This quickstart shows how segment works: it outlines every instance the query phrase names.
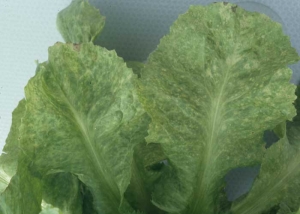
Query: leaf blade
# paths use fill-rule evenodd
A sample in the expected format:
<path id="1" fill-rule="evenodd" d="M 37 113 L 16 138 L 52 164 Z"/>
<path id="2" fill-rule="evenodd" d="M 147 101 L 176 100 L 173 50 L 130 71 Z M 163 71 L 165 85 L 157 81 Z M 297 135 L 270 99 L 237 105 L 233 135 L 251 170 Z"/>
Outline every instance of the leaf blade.
<path id="1" fill-rule="evenodd" d="M 60 172 L 69 172 L 76 175 L 90 190 L 94 199 L 94 205 L 96 210 L 101 213 L 117 213 L 123 199 L 123 194 L 130 181 L 130 164 L 132 159 L 133 147 L 143 139 L 134 138 L 134 134 L 139 128 L 145 115 L 143 110 L 140 106 L 135 90 L 135 77 L 131 70 L 127 68 L 123 60 L 117 57 L 116 53 L 96 46 L 91 43 L 85 43 L 78 45 L 58 43 L 49 48 L 49 60 L 29 82 L 25 89 L 28 113 L 23 121 L 27 126 L 23 133 L 30 143 L 22 146 L 35 153 L 34 159 L 31 169 L 36 176 L 41 177 L 49 173 Z M 126 200 L 123 205 L 126 206 Z"/>
<path id="2" fill-rule="evenodd" d="M 249 193 L 242 199 L 235 202 L 231 209 L 233 213 L 261 213 L 265 211 L 267 212 L 274 207 L 278 206 L 278 213 L 287 213 L 296 212 L 300 203 L 300 198 L 299 194 L 300 188 L 299 176 L 300 172 L 299 170 L 300 162 L 299 154 L 300 138 L 300 128 L 298 119 L 299 117 L 299 98 L 299 87 L 298 85 L 296 91 L 297 99 L 295 100 L 297 115 L 293 118 L 293 122 L 282 123 L 275 128 L 280 138 L 280 140 L 274 144 L 268 149 L 263 159 L 258 177 L 255 181 Z"/>
<path id="3" fill-rule="evenodd" d="M 101 32 L 105 24 L 105 17 L 102 16 L 96 8 L 89 4 L 87 0 L 73 0 L 68 7 L 58 13 L 57 18 L 57 27 L 62 36 L 67 43 L 73 43 L 77 44 L 87 42 L 93 42 L 96 38 Z"/>
<path id="4" fill-rule="evenodd" d="M 156 51 L 152 53 L 141 74 L 140 93 L 140 100 L 152 119 L 149 130 L 149 134 L 146 138 L 147 142 L 160 142 L 174 169 L 170 176 L 171 181 L 162 183 L 154 194 L 157 206 L 170 212 L 181 212 L 189 205 L 187 213 L 213 213 L 217 205 L 217 196 L 222 187 L 222 178 L 230 169 L 259 163 L 264 151 L 262 136 L 263 131 L 272 128 L 280 122 L 293 117 L 295 113 L 292 103 L 296 97 L 292 95 L 295 87 L 288 83 L 292 72 L 285 65 L 298 61 L 299 57 L 296 52 L 290 45 L 290 41 L 282 32 L 281 26 L 263 15 L 247 12 L 231 4 L 217 3 L 206 7 L 192 6 L 186 14 L 180 16 L 171 28 L 170 33 L 162 39 Z M 275 103 L 271 104 L 271 98 L 276 99 Z"/>

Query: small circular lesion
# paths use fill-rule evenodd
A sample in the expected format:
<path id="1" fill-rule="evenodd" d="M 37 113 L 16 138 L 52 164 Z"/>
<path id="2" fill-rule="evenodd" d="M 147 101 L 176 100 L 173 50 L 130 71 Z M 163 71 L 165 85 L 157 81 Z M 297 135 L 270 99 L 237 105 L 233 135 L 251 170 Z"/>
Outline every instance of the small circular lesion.
<path id="1" fill-rule="evenodd" d="M 238 5 L 233 6 L 231 8 L 232 12 L 236 12 L 236 10 L 238 7 Z"/>
<path id="2" fill-rule="evenodd" d="M 73 44 L 73 48 L 74 50 L 79 52 L 81 47 L 80 44 L 74 43 Z"/>
<path id="3" fill-rule="evenodd" d="M 224 2 L 226 1 L 222 2 L 224 6 L 225 4 L 225 6 L 230 2 Z M 214 4 L 219 3 L 221 2 L 213 2 Z"/>

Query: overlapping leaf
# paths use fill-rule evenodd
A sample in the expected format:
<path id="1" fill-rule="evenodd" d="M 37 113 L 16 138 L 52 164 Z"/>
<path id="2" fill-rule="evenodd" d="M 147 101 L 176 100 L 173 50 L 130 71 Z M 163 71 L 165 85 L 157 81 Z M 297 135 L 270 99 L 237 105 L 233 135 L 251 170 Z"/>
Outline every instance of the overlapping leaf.
<path id="1" fill-rule="evenodd" d="M 0 184 L 1 184 L 0 197 L 0 214 L 13 214 L 34 213 L 38 213 L 40 210 L 40 203 L 42 195 L 41 185 L 38 179 L 33 177 L 28 170 L 28 165 L 31 160 L 30 154 L 24 153 L 20 147 L 21 136 L 19 132 L 20 128 L 22 128 L 21 124 L 21 120 L 25 113 L 25 101 L 24 99 L 19 102 L 17 108 L 13 111 L 12 118 L 12 125 L 4 147 L 2 155 L 0 157 L 0 168 L 1 170 L 0 175 L 1 179 Z"/>
<path id="2" fill-rule="evenodd" d="M 278 214 L 285 214 L 295 212 L 297 211 L 300 204 L 300 159 L 300 137 L 299 106 L 298 104 L 300 99 L 299 86 L 297 87 L 296 93 L 298 97 L 295 103 L 298 113 L 296 117 L 294 117 L 293 122 L 288 122 L 286 127 L 285 122 L 276 128 L 277 132 L 281 138 L 278 142 L 273 145 L 268 149 L 261 166 L 260 172 L 251 189 L 247 196 L 233 204 L 232 211 L 234 214 L 261 213 L 269 210 L 275 207 L 278 207 Z"/>
<path id="3" fill-rule="evenodd" d="M 83 213 L 82 209 L 83 203 L 83 194 L 81 190 L 82 186 L 81 182 L 80 182 L 76 176 L 69 173 L 54 173 L 56 174 L 51 174 L 44 176 L 43 181 L 43 200 L 46 204 L 50 204 L 55 207 L 55 209 L 59 210 L 63 213 L 81 214 Z"/>
<path id="4" fill-rule="evenodd" d="M 42 189 L 40 180 L 33 176 L 32 175 L 28 167 L 32 160 L 32 153 L 28 153 L 23 151 L 18 154 L 16 174 L 12 177 L 9 184 L 5 190 L 0 196 L 0 214 L 18 214 L 31 213 L 36 214 L 40 212 L 41 210 L 42 193 Z"/>
<path id="5" fill-rule="evenodd" d="M 164 212 L 156 207 L 151 203 L 153 187 L 156 181 L 161 178 L 162 169 L 164 166 L 163 162 L 166 158 L 159 144 L 149 144 L 143 143 L 136 146 L 132 166 L 132 172 L 130 185 L 125 193 L 125 197 L 135 209 L 148 213 L 164 214 Z M 147 130 L 145 127 L 145 131 Z"/>
<path id="6" fill-rule="evenodd" d="M 19 130 L 21 123 L 21 119 L 23 116 L 25 112 L 25 101 L 24 99 L 19 102 L 19 103 L 16 109 L 13 111 L 12 116 L 12 123 L 9 134 L 6 140 L 6 143 L 3 149 L 2 153 L 0 157 L 0 193 L 4 192 L 4 191 L 8 185 L 13 175 L 15 175 L 17 169 L 17 165 L 19 149 L 19 142 L 20 138 L 19 134 Z"/>

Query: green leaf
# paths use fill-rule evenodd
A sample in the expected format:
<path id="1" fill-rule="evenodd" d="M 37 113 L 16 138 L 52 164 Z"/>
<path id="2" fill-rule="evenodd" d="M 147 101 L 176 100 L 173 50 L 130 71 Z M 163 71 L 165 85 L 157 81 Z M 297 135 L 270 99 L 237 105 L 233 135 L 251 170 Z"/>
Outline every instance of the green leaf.
<path id="1" fill-rule="evenodd" d="M 57 173 L 53 174 L 46 175 L 43 179 L 43 198 L 44 202 L 52 205 L 58 209 L 63 213 L 82 214 L 82 203 L 81 186 L 80 182 L 77 177 L 69 173 Z"/>
<path id="2" fill-rule="evenodd" d="M 42 195 L 41 186 L 39 180 L 33 177 L 28 170 L 27 164 L 31 162 L 30 155 L 21 150 L 20 149 L 21 136 L 19 132 L 21 125 L 21 120 L 25 113 L 25 105 L 26 101 L 24 99 L 19 102 L 17 107 L 12 114 L 12 125 L 0 158 L 0 189 L 0 214 L 13 214 L 36 213 L 40 212 L 40 203 Z"/>
<path id="3" fill-rule="evenodd" d="M 93 205 L 94 203 L 94 199 L 91 192 L 87 186 L 83 185 L 81 186 L 82 190 L 83 198 L 83 203 L 82 207 L 83 213 L 81 214 L 98 214 L 98 213 L 95 209 Z"/>
<path id="4" fill-rule="evenodd" d="M 70 213 L 65 213 L 63 212 L 58 208 L 52 205 L 47 203 L 44 201 L 42 201 L 42 211 L 38 214 L 68 214 Z"/>
<path id="5" fill-rule="evenodd" d="M 0 157 L 0 193 L 4 192 L 10 181 L 10 180 L 17 170 L 17 166 L 19 149 L 19 128 L 21 124 L 21 118 L 23 117 L 25 110 L 25 101 L 24 99 L 19 102 L 19 103 L 16 109 L 13 111 L 12 116 L 12 124 L 4 147 L 2 153 Z"/>
<path id="6" fill-rule="evenodd" d="M 40 180 L 32 176 L 27 166 L 31 163 L 32 159 L 32 155 L 23 151 L 18 154 L 18 159 L 17 172 L 12 178 L 8 186 L 5 190 L 0 196 L 0 214 L 20 214 L 29 213 L 36 214 L 41 211 L 42 191 L 41 184 Z M 22 138 L 21 142 L 24 140 Z"/>
<path id="7" fill-rule="evenodd" d="M 270 209 L 274 206 L 281 204 L 281 210 L 285 210 L 290 209 L 295 212 L 298 208 L 300 203 L 300 182 L 299 178 L 300 174 L 300 125 L 288 127 L 286 136 L 285 136 L 269 148 L 263 160 L 258 178 L 255 181 L 252 188 L 248 194 L 244 199 L 233 204 L 232 210 L 233 214 L 244 214 L 261 213 Z M 284 214 L 288 212 L 280 212 Z"/>
<path id="8" fill-rule="evenodd" d="M 278 212 L 277 210 L 276 214 L 291 214 L 296 212 L 292 212 L 290 208 L 287 204 L 283 203 L 280 203 L 278 207 Z M 276 206 L 272 208 L 277 208 Z"/>
<path id="9" fill-rule="evenodd" d="M 69 6 L 63 10 L 58 13 L 57 18 L 57 27 L 62 36 L 67 43 L 75 43 L 77 44 L 87 42 L 93 42 L 96 38 L 101 32 L 105 24 L 105 17 L 100 15 L 99 10 L 89 4 L 87 0 L 73 0 Z"/>
<path id="10" fill-rule="evenodd" d="M 208 214 L 216 213 L 219 195 L 222 190 L 223 178 L 229 170 L 238 167 L 259 164 L 265 150 L 262 137 L 264 130 L 270 130 L 283 121 L 290 119 L 296 114 L 293 106 L 295 86 L 289 83 L 292 72 L 286 65 L 299 61 L 299 57 L 296 52 L 291 46 L 289 38 L 283 34 L 281 25 L 273 21 L 265 15 L 246 11 L 230 3 L 217 3 L 206 6 L 191 6 L 187 13 L 180 16 L 170 29 L 170 33 L 162 39 L 157 49 L 150 56 L 141 74 L 139 95 L 142 103 L 152 120 L 146 141 L 161 143 L 173 169 L 169 171 L 157 186 L 153 196 L 154 203 L 159 207 L 171 213 Z"/>
<path id="11" fill-rule="evenodd" d="M 282 123 L 275 128 L 275 132 L 280 133 L 278 135 L 281 139 L 269 148 L 262 162 L 260 172 L 250 191 L 247 196 L 233 204 L 232 209 L 233 214 L 261 213 L 264 212 L 269 213 L 270 210 L 277 208 L 277 214 L 284 214 L 291 213 L 299 208 L 300 202 L 300 182 L 299 178 L 300 174 L 300 124 L 298 120 L 300 106 L 298 105 L 300 98 L 299 85 L 296 90 L 297 99 L 295 101 L 297 111 L 297 115 L 293 118 L 293 122 Z"/>
<path id="12" fill-rule="evenodd" d="M 138 211 L 125 211 L 121 212 L 121 214 L 146 214 L 146 213 Z"/>
<path id="13" fill-rule="evenodd" d="M 155 182 L 160 178 L 161 174 L 161 170 L 164 164 L 162 163 L 166 158 L 159 144 L 148 144 L 144 143 L 136 146 L 133 159 L 132 166 L 132 175 L 130 183 L 125 193 L 125 197 L 133 207 L 137 210 L 147 213 L 163 214 L 164 212 L 156 207 L 151 203 L 151 195 Z M 144 130 L 147 131 L 146 127 Z"/>
<path id="14" fill-rule="evenodd" d="M 131 173 L 131 166 L 134 148 L 137 144 L 143 142 L 144 136 L 135 136 L 145 122 L 145 114 L 139 103 L 135 88 L 137 78 L 127 66 L 122 59 L 118 57 L 114 51 L 109 51 L 103 48 L 95 46 L 91 43 L 85 43 L 78 45 L 58 43 L 49 48 L 49 58 L 48 63 L 40 67 L 38 71 L 25 88 L 27 113 L 23 119 L 23 123 L 26 127 L 22 134 L 27 141 L 21 146 L 34 153 L 34 159 L 30 167 L 31 172 L 41 178 L 49 173 L 68 172 L 77 176 L 87 186 L 94 200 L 93 207 L 101 214 L 119 213 L 119 206 L 128 206 L 126 200 L 123 200 L 123 195 L 130 181 Z"/>
<path id="15" fill-rule="evenodd" d="M 300 95 L 300 86 L 298 85 L 296 89 L 295 93 L 298 98 L 298 99 L 295 100 L 294 104 L 297 111 L 297 114 L 293 119 L 294 122 L 300 122 L 300 97 L 299 99 Z"/>
<path id="16" fill-rule="evenodd" d="M 128 61 L 127 63 L 126 61 L 127 67 L 132 68 L 133 72 L 138 75 L 139 78 L 140 76 L 140 74 L 142 70 L 145 66 L 145 64 L 140 62 L 134 61 Z"/>

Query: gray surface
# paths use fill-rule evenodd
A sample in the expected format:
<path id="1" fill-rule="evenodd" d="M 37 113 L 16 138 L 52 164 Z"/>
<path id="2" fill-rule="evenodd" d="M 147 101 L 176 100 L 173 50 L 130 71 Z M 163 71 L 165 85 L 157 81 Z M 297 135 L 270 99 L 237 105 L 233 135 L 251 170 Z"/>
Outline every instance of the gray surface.
<path id="1" fill-rule="evenodd" d="M 159 0 L 129 0 L 125 1 L 119 0 L 89 0 L 93 5 L 100 9 L 101 14 L 106 15 L 106 25 L 101 35 L 96 41 L 96 43 L 109 49 L 115 49 L 120 56 L 127 60 L 145 61 L 147 57 L 156 47 L 162 37 L 169 32 L 170 25 L 177 19 L 178 15 L 186 12 L 190 5 L 195 5 L 200 4 L 204 5 L 215 1 L 213 0 L 167 0 L 163 1 Z M 281 0 L 277 0 L 239 1 L 235 0 L 230 2 L 238 4 L 248 10 L 264 13 L 269 16 L 274 20 L 283 24 L 285 32 L 291 37 L 292 44 L 300 53 L 300 38 L 297 33 L 300 32 L 300 13 L 298 12 L 300 8 L 300 0 L 291 0 L 287 1 Z M 294 71 L 292 82 L 295 83 L 300 79 L 300 63 L 291 67 Z"/>
<path id="2" fill-rule="evenodd" d="M 250 189 L 255 178 L 258 174 L 259 172 L 260 166 L 253 166 L 251 167 L 239 168 L 231 170 L 225 177 L 225 180 L 227 184 L 226 188 L 225 188 L 227 195 L 228 200 L 232 201 L 236 199 L 240 196 L 248 192 L 249 188 Z M 268 148 L 274 143 L 278 141 L 279 139 L 274 133 L 270 131 L 266 131 L 263 136 L 266 143 L 266 148 Z"/>
<path id="3" fill-rule="evenodd" d="M 57 12 L 67 6 L 72 1 L 68 0 L 52 0 L 51 2 L 44 0 L 16 0 L 12 1 L 6 0 L 1 0 L 0 3 L 0 71 L 1 75 L 0 82 L 0 148 L 2 148 L 11 124 L 11 113 L 16 106 L 19 100 L 24 97 L 23 89 L 30 77 L 34 75 L 36 65 L 33 60 L 43 61 L 47 60 L 47 48 L 52 45 L 57 41 L 62 41 L 61 37 L 58 33 L 55 26 L 55 21 Z M 147 0 L 90 0 L 91 3 L 100 9 L 101 14 L 106 15 L 106 25 L 101 35 L 96 41 L 96 43 L 109 49 L 116 49 L 117 53 L 126 60 L 146 61 L 147 57 L 156 47 L 161 37 L 168 33 L 170 25 L 175 21 L 179 14 L 183 13 L 188 9 L 189 5 L 206 4 L 214 1 L 202 0 Z M 230 2 L 239 4 L 247 9 L 265 13 L 276 21 L 281 22 L 284 26 L 284 30 L 291 38 L 292 44 L 300 53 L 300 38 L 297 33 L 300 32 L 300 13 L 298 12 L 300 8 L 300 0 L 268 0 L 246 1 L 230 1 Z M 228 197 L 231 201 L 246 192 L 250 188 L 254 178 L 258 174 L 259 166 L 242 169 L 236 169 L 227 174 L 225 179 L 228 184 L 226 189 Z M 292 82 L 295 83 L 300 79 L 300 62 L 296 65 L 291 66 L 294 72 Z M 271 135 L 268 141 L 274 141 Z"/>

